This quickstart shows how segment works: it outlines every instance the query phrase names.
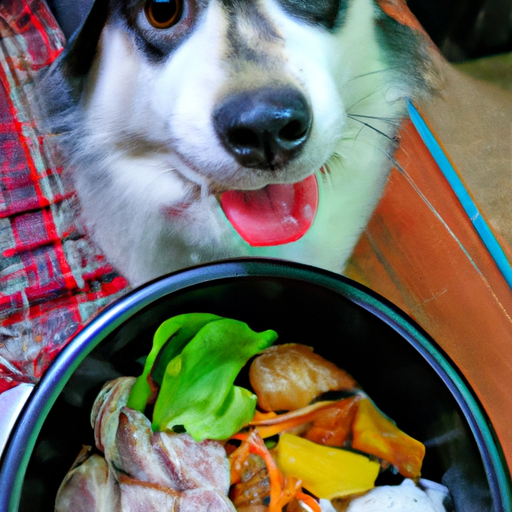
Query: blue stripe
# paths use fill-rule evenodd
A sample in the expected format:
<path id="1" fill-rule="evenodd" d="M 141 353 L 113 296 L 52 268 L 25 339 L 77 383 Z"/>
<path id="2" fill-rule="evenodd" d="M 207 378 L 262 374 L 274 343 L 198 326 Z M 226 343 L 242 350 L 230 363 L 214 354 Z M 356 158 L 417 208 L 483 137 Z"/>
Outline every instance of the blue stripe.
<path id="1" fill-rule="evenodd" d="M 450 185 L 483 242 L 509 286 L 512 288 L 512 269 L 508 260 L 503 250 L 489 226 L 480 212 L 454 168 L 429 128 L 414 105 L 409 100 L 408 107 L 409 115 L 414 125 L 440 169 Z"/>

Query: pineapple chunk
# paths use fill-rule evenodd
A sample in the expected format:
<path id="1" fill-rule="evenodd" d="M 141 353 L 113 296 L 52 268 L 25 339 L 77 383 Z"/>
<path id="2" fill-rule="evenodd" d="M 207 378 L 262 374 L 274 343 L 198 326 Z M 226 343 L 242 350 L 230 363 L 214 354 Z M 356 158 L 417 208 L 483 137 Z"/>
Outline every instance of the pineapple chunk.
<path id="1" fill-rule="evenodd" d="M 292 476 L 302 481 L 302 486 L 318 498 L 331 500 L 336 497 L 341 497 L 367 491 L 373 488 L 380 469 L 379 462 L 371 461 L 368 457 L 346 450 L 323 446 L 291 434 L 283 433 L 280 438 L 277 448 L 277 463 L 280 470 L 286 475 Z"/>

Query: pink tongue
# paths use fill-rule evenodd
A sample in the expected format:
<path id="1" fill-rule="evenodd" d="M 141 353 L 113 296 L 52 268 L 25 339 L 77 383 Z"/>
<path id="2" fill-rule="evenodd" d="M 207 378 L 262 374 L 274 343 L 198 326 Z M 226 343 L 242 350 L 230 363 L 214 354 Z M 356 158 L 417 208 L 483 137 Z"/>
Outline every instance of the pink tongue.
<path id="1" fill-rule="evenodd" d="M 309 229 L 314 219 L 318 205 L 318 186 L 315 176 L 313 175 L 298 183 L 292 184 L 268 185 L 261 190 L 245 191 L 227 191 L 221 195 L 221 205 L 226 216 L 240 236 L 251 246 L 268 246 L 279 245 L 295 241 L 302 237 Z"/>

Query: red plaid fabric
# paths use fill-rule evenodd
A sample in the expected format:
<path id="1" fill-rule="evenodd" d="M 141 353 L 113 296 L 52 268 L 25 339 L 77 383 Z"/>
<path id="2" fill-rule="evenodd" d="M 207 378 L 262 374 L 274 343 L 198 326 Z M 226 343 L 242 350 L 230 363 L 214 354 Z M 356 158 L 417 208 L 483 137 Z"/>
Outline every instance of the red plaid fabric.
<path id="1" fill-rule="evenodd" d="M 23 382 L 37 382 L 57 354 L 94 314 L 128 288 L 126 281 L 113 270 L 99 251 L 86 236 L 78 218 L 78 204 L 73 191 L 63 178 L 62 169 L 56 165 L 59 156 L 52 138 L 43 134 L 34 121 L 34 77 L 57 57 L 63 48 L 64 37 L 43 0 L 0 0 L 0 11 L 0 392 Z"/>

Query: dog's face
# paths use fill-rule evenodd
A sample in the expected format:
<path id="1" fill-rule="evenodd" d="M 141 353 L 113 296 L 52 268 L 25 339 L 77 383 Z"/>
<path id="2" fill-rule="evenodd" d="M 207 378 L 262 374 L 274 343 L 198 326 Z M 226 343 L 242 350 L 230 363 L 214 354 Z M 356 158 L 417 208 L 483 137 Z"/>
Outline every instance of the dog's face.
<path id="1" fill-rule="evenodd" d="M 339 78 L 329 59 L 336 45 L 335 38 L 325 30 L 319 30 L 293 19 L 284 9 L 293 3 L 261 2 L 189 2 L 184 5 L 183 19 L 174 26 L 163 30 L 153 26 L 147 8 L 134 13 L 137 35 L 137 49 L 142 51 L 143 59 L 133 54 L 132 42 L 123 31 L 113 27 L 110 34 L 112 51 L 110 65 L 118 62 L 119 73 L 129 77 L 134 66 L 140 66 L 140 76 L 145 78 L 134 83 L 130 93 L 146 99 L 139 118 L 132 124 L 134 135 L 147 132 L 147 126 L 152 124 L 151 141 L 167 152 L 174 168 L 186 179 L 215 191 L 235 189 L 259 189 L 270 183 L 296 182 L 303 179 L 324 163 L 334 151 L 341 136 L 344 120 L 342 99 L 336 87 Z M 333 2 L 324 2 L 320 14 L 324 24 L 335 25 L 337 12 L 333 14 Z M 112 115 L 126 122 L 123 109 L 113 109 Z M 314 18 L 299 8 L 297 14 Z M 105 103 L 112 105 L 112 98 L 104 98 Z"/>
<path id="2" fill-rule="evenodd" d="M 150 224 L 158 217 L 158 237 L 175 236 L 177 245 L 197 244 L 200 239 L 212 241 L 212 229 L 203 227 L 219 214 L 217 198 L 225 191 L 259 190 L 268 195 L 268 185 L 300 182 L 323 167 L 339 174 L 327 180 L 341 192 L 337 199 L 362 194 L 360 187 L 368 189 L 367 205 L 355 217 L 367 217 L 382 186 L 385 171 L 376 161 L 388 152 L 408 95 L 424 88 L 425 62 L 417 34 L 388 16 L 374 0 L 103 0 L 97 0 L 87 21 L 59 63 L 66 93 L 59 93 L 62 106 L 51 108 L 58 111 L 78 107 L 80 122 L 73 145 L 79 167 L 101 167 L 77 178 L 78 193 L 91 210 L 108 209 L 105 189 L 114 190 L 118 200 L 134 207 L 138 197 L 145 202 L 143 218 Z M 199 261 L 222 255 L 238 255 L 245 251 L 230 248 L 198 257 Z M 317 216 L 333 223 L 333 206 Z M 187 229 L 191 223 L 195 242 L 189 242 L 190 233 L 176 236 L 177 231 Z M 101 220 L 92 219 L 93 228 L 101 233 Z M 366 219 L 357 221 L 352 240 Z M 234 235 L 230 232 L 217 235 L 217 241 Z M 232 247 L 242 247 L 237 241 L 227 243 Z"/>
<path id="3" fill-rule="evenodd" d="M 346 9 L 339 9 L 337 0 L 310 3 L 285 0 L 255 1 L 222 1 L 173 0 L 166 2 L 135 2 L 131 5 L 118 5 L 112 20 L 102 34 L 102 58 L 99 64 L 96 92 L 88 108 L 92 124 L 108 127 L 116 144 L 123 146 L 133 140 L 142 140 L 167 156 L 170 165 L 186 180 L 215 191 L 235 189 L 259 189 L 270 183 L 297 182 L 319 169 L 334 152 L 342 136 L 345 119 L 345 89 L 354 61 L 361 58 L 369 31 L 358 21 L 356 37 L 338 28 L 347 22 Z M 342 45 L 343 37 L 352 39 L 350 45 Z M 365 16 L 367 24 L 371 23 L 371 16 Z M 371 1 L 364 8 L 373 8 Z"/>

